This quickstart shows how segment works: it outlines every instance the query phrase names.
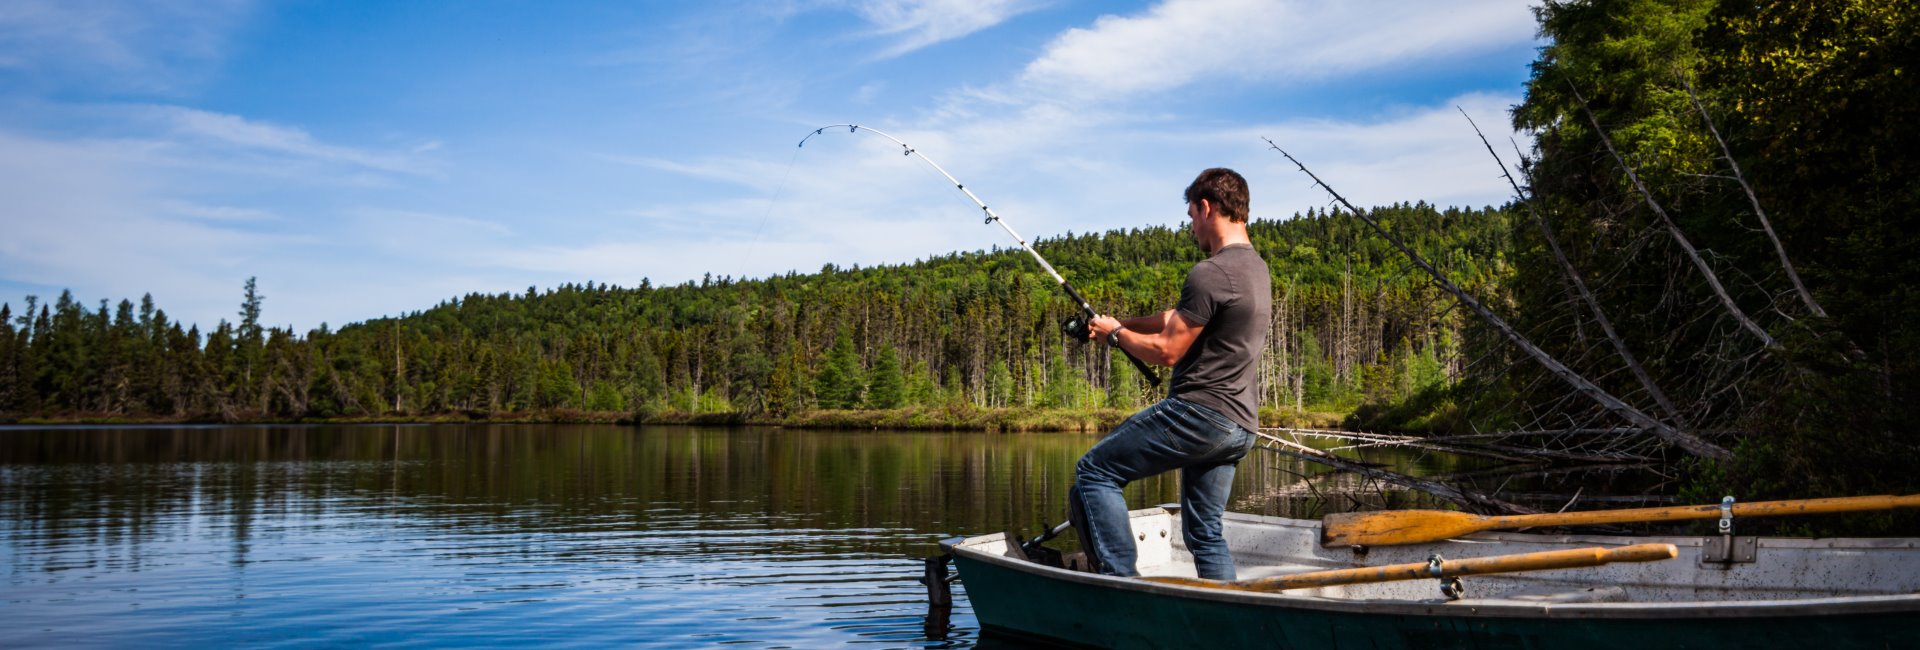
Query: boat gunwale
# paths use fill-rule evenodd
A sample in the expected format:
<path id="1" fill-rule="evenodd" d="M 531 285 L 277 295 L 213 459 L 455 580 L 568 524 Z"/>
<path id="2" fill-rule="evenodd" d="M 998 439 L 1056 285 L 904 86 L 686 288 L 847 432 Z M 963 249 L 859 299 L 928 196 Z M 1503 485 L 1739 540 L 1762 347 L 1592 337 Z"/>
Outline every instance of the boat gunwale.
<path id="1" fill-rule="evenodd" d="M 1173 597 L 1262 606 L 1349 613 L 1427 616 L 1547 619 L 1564 618 L 1618 619 L 1677 619 L 1710 617 L 1749 618 L 1785 616 L 1842 616 L 1920 611 L 1920 593 L 1842 596 L 1803 599 L 1577 603 L 1542 603 L 1499 599 L 1425 600 L 1335 598 L 1279 592 L 1267 593 L 1207 588 L 1072 571 L 985 552 L 972 546 L 1006 540 L 1005 532 L 942 540 L 939 545 L 954 556 L 1036 576 L 1082 584 Z M 1468 535 L 1460 541 L 1491 543 L 1501 541 L 1559 544 L 1619 544 L 1659 542 L 1698 547 L 1706 537 L 1635 537 L 1575 535 L 1541 535 L 1502 532 Z M 1913 540 L 1873 538 L 1760 538 L 1770 546 L 1781 548 L 1914 548 Z M 1295 527 L 1318 526 L 1318 521 L 1228 513 L 1229 518 Z M 1152 508 L 1133 511 L 1133 516 L 1171 515 L 1170 509 Z"/>

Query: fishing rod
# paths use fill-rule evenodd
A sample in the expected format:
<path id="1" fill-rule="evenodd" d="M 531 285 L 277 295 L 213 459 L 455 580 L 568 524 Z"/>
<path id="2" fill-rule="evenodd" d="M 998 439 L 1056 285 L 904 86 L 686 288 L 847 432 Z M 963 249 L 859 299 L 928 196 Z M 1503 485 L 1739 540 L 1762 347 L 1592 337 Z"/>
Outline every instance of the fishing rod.
<path id="1" fill-rule="evenodd" d="M 978 206 L 985 216 L 985 222 L 999 225 L 1004 230 L 1026 250 L 1082 310 L 1084 317 L 1069 318 L 1062 326 L 1063 333 L 1082 341 L 1088 338 L 1088 324 L 1098 314 L 1087 300 L 1044 258 L 971 190 L 931 159 L 897 138 L 879 130 L 852 124 L 837 124 L 818 128 L 800 141 L 797 147 L 803 147 L 808 140 L 830 129 L 846 127 L 851 134 L 864 130 L 901 145 L 903 155 L 916 156 L 937 171 Z M 1152 386 L 1161 383 L 1158 374 L 1147 364 L 1123 348 L 1116 346 Z"/>

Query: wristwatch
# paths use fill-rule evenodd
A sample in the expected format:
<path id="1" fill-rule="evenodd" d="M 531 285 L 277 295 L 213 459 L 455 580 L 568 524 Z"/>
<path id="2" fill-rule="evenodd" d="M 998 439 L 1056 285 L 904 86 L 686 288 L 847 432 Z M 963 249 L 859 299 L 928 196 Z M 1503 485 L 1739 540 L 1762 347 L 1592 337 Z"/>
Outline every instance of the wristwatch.
<path id="1" fill-rule="evenodd" d="M 1106 342 L 1109 346 L 1116 347 L 1120 346 L 1119 335 L 1123 328 L 1116 328 L 1109 333 L 1106 337 Z"/>

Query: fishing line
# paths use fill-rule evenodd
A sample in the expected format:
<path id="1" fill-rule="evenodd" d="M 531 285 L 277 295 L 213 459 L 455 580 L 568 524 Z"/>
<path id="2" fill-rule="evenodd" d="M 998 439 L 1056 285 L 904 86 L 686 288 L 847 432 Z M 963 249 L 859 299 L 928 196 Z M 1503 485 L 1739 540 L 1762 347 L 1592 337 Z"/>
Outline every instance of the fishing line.
<path id="1" fill-rule="evenodd" d="M 755 259 L 754 253 L 772 209 L 777 203 L 784 190 L 800 152 L 796 149 L 781 177 L 774 193 L 768 200 L 759 224 L 753 231 L 753 237 L 749 242 L 742 259 L 745 264 Z M 750 275 L 743 269 L 741 276 L 743 280 Z"/>
<path id="2" fill-rule="evenodd" d="M 1024 238 L 1015 231 L 990 207 L 971 190 L 929 157 L 897 138 L 879 130 L 852 124 L 837 124 L 818 128 L 801 140 L 796 147 L 802 149 L 808 140 L 831 129 L 846 128 L 848 133 L 857 133 L 863 130 L 891 141 L 900 146 L 903 156 L 916 156 L 936 171 L 980 208 L 986 224 L 998 225 L 1014 239 L 1059 285 L 1084 313 L 1085 319 L 1069 319 L 1062 327 L 1071 336 L 1077 335 L 1083 341 L 1086 337 L 1086 329 L 1089 320 L 1098 314 L 1084 297 Z M 1145 363 L 1124 349 L 1116 346 L 1133 364 L 1152 385 L 1159 385 L 1159 375 Z"/>

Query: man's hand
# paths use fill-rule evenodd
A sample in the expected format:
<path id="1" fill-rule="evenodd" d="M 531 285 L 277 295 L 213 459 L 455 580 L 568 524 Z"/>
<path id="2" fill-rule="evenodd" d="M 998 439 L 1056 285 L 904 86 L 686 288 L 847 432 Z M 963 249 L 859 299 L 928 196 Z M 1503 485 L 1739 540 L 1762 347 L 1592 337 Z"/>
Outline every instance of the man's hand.
<path id="1" fill-rule="evenodd" d="M 1121 329 L 1122 325 L 1120 321 L 1110 316 L 1096 315 L 1090 320 L 1088 329 L 1090 341 L 1105 341 L 1107 336 L 1115 330 Z"/>

